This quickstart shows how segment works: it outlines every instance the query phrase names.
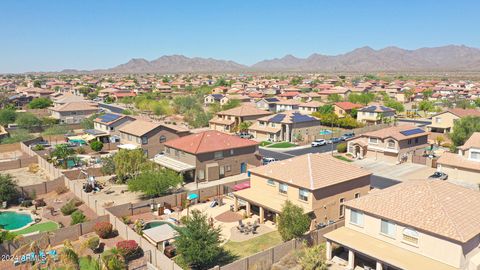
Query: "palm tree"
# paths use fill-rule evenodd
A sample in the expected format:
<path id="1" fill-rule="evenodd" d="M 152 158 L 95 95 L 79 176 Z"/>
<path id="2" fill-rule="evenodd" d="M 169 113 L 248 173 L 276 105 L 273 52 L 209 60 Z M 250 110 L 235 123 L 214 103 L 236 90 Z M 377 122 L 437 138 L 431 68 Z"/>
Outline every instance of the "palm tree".
<path id="1" fill-rule="evenodd" d="M 251 122 L 245 121 L 247 122 L 242 122 L 238 125 L 237 129 L 238 127 L 238 131 L 242 132 L 247 131 L 252 124 Z"/>
<path id="2" fill-rule="evenodd" d="M 67 240 L 64 242 L 64 246 L 61 252 L 60 257 L 60 261 L 63 266 L 67 269 L 69 269 L 80 270 L 79 257 L 73 246 L 70 241 Z"/>
<path id="3" fill-rule="evenodd" d="M 43 234 L 41 237 L 35 240 L 24 243 L 24 239 L 23 235 L 18 235 L 13 239 L 13 243 L 20 245 L 13 254 L 14 257 L 20 257 L 27 254 L 34 253 L 35 257 L 39 257 L 40 251 L 48 250 L 52 247 L 46 243 L 48 243 L 48 234 Z M 42 265 L 38 264 L 42 261 L 40 260 L 32 260 L 30 265 L 32 269 L 36 268 L 40 269 L 46 267 L 48 269 L 54 265 L 55 263 L 52 256 L 46 256 L 45 261 Z"/>

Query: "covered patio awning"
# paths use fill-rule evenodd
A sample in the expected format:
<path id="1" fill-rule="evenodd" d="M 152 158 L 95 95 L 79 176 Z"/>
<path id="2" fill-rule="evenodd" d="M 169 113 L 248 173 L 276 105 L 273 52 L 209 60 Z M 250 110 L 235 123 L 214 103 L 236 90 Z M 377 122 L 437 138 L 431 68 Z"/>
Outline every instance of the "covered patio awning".
<path id="1" fill-rule="evenodd" d="M 191 165 L 175 159 L 169 157 L 164 155 L 158 155 L 153 158 L 153 161 L 162 166 L 173 170 L 179 172 L 184 172 L 189 171 L 195 169 L 195 166 Z"/>
<path id="2" fill-rule="evenodd" d="M 367 235 L 346 227 L 342 227 L 324 235 L 325 238 L 335 243 L 339 244 L 356 252 L 378 260 L 390 265 L 401 269 L 418 270 L 432 269 L 439 270 L 455 270 L 457 268 L 410 251 Z"/>
<path id="3" fill-rule="evenodd" d="M 121 144 L 123 145 L 118 145 L 117 148 L 122 149 L 130 150 L 134 150 L 140 147 L 136 146 L 138 145 L 128 144 Z"/>
<path id="4" fill-rule="evenodd" d="M 148 229 L 143 230 L 143 236 L 149 240 L 153 243 L 156 244 L 175 238 L 177 234 L 176 230 L 171 227 L 171 226 L 167 224 L 164 224 L 159 226 Z"/>
<path id="5" fill-rule="evenodd" d="M 246 188 L 238 191 L 234 192 L 235 197 L 242 199 L 254 205 L 260 206 L 276 213 L 281 213 L 283 205 L 284 205 L 288 197 L 279 195 L 280 196 L 266 196 L 257 190 L 259 189 Z M 291 201 L 295 204 L 303 208 L 305 213 L 309 213 L 313 211 L 309 204 L 301 203 L 296 203 L 295 201 Z"/>

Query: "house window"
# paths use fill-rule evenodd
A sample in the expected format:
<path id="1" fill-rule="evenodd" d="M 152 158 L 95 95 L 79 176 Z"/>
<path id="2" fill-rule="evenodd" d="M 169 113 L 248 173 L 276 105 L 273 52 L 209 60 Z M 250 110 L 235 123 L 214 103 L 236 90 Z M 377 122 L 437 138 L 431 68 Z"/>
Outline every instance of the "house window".
<path id="1" fill-rule="evenodd" d="M 160 143 L 162 143 L 166 142 L 166 136 L 162 135 L 161 135 L 159 139 Z"/>
<path id="2" fill-rule="evenodd" d="M 341 217 L 343 217 L 345 212 L 345 206 L 344 204 L 345 200 L 344 198 L 340 198 L 340 202 L 339 215 Z"/>
<path id="3" fill-rule="evenodd" d="M 299 189 L 299 199 L 303 201 L 308 201 L 308 199 L 309 191 L 305 189 Z"/>
<path id="4" fill-rule="evenodd" d="M 206 177 L 205 176 L 204 170 L 198 170 L 197 178 L 200 180 L 202 180 Z"/>
<path id="5" fill-rule="evenodd" d="M 407 143 L 410 145 L 412 142 L 412 140 L 410 139 L 408 139 Z"/>
<path id="6" fill-rule="evenodd" d="M 356 198 L 360 198 L 361 194 L 359 193 L 355 193 L 354 197 Z"/>
<path id="7" fill-rule="evenodd" d="M 395 236 L 395 223 L 392 222 L 387 220 L 381 219 L 381 227 L 380 229 L 381 233 L 388 236 L 393 237 Z"/>
<path id="8" fill-rule="evenodd" d="M 369 144 L 378 144 L 378 138 L 374 138 L 370 137 L 369 140 Z"/>
<path id="9" fill-rule="evenodd" d="M 166 147 L 166 153 L 170 154 L 170 148 L 168 147 Z"/>
<path id="10" fill-rule="evenodd" d="M 127 139 L 130 141 L 132 141 L 132 136 L 131 135 L 127 135 Z"/>
<path id="11" fill-rule="evenodd" d="M 267 179 L 267 184 L 273 186 L 275 186 L 275 181 L 271 179 Z"/>
<path id="12" fill-rule="evenodd" d="M 395 141 L 393 140 L 389 140 L 387 143 L 387 147 L 391 149 L 394 149 L 395 147 Z"/>
<path id="13" fill-rule="evenodd" d="M 436 117 L 438 118 L 435 118 L 435 122 L 437 123 L 441 123 L 442 119 L 440 117 Z"/>
<path id="14" fill-rule="evenodd" d="M 475 152 L 471 151 L 470 154 L 470 159 L 479 160 L 480 160 L 480 152 Z"/>
<path id="15" fill-rule="evenodd" d="M 417 231 L 411 228 L 405 228 L 403 231 L 403 241 L 417 245 L 418 243 L 418 241 L 419 235 Z"/>
<path id="16" fill-rule="evenodd" d="M 234 150 L 232 148 L 230 151 L 230 155 L 234 155 Z"/>
<path id="17" fill-rule="evenodd" d="M 280 183 L 279 186 L 279 193 L 283 194 L 287 194 L 288 185 L 284 183 Z"/>
<path id="18" fill-rule="evenodd" d="M 355 210 L 352 209 L 350 212 L 350 223 L 358 226 L 362 226 L 363 228 L 363 221 L 364 217 L 362 212 Z"/>
<path id="19" fill-rule="evenodd" d="M 136 142 L 140 144 L 142 141 L 140 137 L 136 137 Z"/>
<path id="20" fill-rule="evenodd" d="M 180 151 L 179 150 L 175 150 L 175 156 L 178 157 L 179 157 L 180 153 Z"/>
<path id="21" fill-rule="evenodd" d="M 216 151 L 218 152 L 214 152 L 214 159 L 219 159 L 223 158 L 223 151 Z"/>
<path id="22" fill-rule="evenodd" d="M 227 171 L 227 172 L 231 171 L 231 165 L 225 165 L 225 171 Z"/>
<path id="23" fill-rule="evenodd" d="M 414 142 L 415 140 L 415 144 L 418 144 L 419 140 L 418 138 L 415 138 Z"/>
<path id="24" fill-rule="evenodd" d="M 142 144 L 147 144 L 148 142 L 148 138 L 146 137 L 142 137 Z"/>

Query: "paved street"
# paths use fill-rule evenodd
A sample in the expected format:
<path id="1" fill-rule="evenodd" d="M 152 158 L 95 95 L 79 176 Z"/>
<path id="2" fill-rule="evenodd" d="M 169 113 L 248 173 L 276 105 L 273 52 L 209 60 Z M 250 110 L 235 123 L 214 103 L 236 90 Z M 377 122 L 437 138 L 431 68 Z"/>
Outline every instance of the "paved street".
<path id="1" fill-rule="evenodd" d="M 301 149 L 279 152 L 265 149 L 261 149 L 259 150 L 260 154 L 264 157 L 271 157 L 275 158 L 279 160 L 282 160 L 302 155 L 309 153 L 323 153 L 328 152 L 332 150 L 332 144 L 328 144 L 323 146 L 317 147 L 309 147 Z M 336 144 L 333 145 L 333 150 L 336 150 Z"/>

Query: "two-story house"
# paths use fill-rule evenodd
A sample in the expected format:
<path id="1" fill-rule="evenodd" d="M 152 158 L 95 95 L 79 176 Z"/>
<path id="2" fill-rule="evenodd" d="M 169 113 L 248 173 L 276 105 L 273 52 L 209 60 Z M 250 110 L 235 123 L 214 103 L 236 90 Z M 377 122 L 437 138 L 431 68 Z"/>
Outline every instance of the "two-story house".
<path id="1" fill-rule="evenodd" d="M 291 99 L 287 99 L 289 100 L 281 100 L 278 102 L 276 102 L 276 105 L 275 112 L 279 112 L 288 111 L 298 110 L 299 106 L 301 103 L 300 101 Z"/>
<path id="2" fill-rule="evenodd" d="M 370 106 L 364 107 L 358 110 L 357 115 L 357 121 L 369 125 L 375 125 L 390 122 L 394 122 L 396 111 L 391 108 L 379 105 L 374 105 Z"/>
<path id="3" fill-rule="evenodd" d="M 120 139 L 120 133 L 119 129 L 123 126 L 136 120 L 133 117 L 125 115 L 111 113 L 107 113 L 97 117 L 97 118 L 93 120 L 94 124 L 94 130 L 100 131 L 98 132 L 103 134 L 107 137 L 109 142 L 118 142 Z"/>
<path id="4" fill-rule="evenodd" d="M 351 102 L 337 102 L 333 104 L 334 113 L 339 117 L 344 117 L 351 114 L 352 110 L 357 109 L 357 110 L 363 107 L 361 106 L 363 105 L 353 103 Z"/>
<path id="5" fill-rule="evenodd" d="M 84 119 L 98 112 L 97 104 L 92 103 L 88 102 L 70 102 L 65 104 L 49 108 L 50 113 L 52 118 L 58 119 L 60 123 L 73 124 L 81 123 Z"/>
<path id="6" fill-rule="evenodd" d="M 319 119 L 310 115 L 301 114 L 297 111 L 287 111 L 260 118 L 253 124 L 249 128 L 249 133 L 258 140 L 265 140 L 274 142 L 281 141 L 293 142 L 296 141 L 306 141 L 315 139 L 315 135 L 318 135 L 321 130 L 321 124 Z"/>
<path id="7" fill-rule="evenodd" d="M 452 178 L 457 179 L 455 180 L 472 181 L 476 184 L 480 184 L 480 132 L 474 132 L 471 136 L 463 145 L 457 148 L 458 152 L 457 154 L 448 152 L 443 153 L 437 161 L 437 169 L 448 174 Z"/>
<path id="8" fill-rule="evenodd" d="M 444 181 L 432 180 L 414 180 L 401 183 L 379 191 L 372 192 L 366 196 L 346 202 L 345 226 L 324 235 L 327 240 L 326 249 L 326 259 L 331 261 L 333 246 L 341 247 L 348 252 L 348 264 L 346 269 L 355 269 L 359 266 L 364 268 L 368 267 L 378 270 L 394 269 L 429 270 L 480 269 L 480 214 L 478 210 L 480 206 L 480 192 Z"/>
<path id="9" fill-rule="evenodd" d="M 176 139 L 190 134 L 189 129 L 174 125 L 157 123 L 141 120 L 136 120 L 122 126 L 118 129 L 120 133 L 120 140 L 122 144 L 138 148 L 142 148 L 149 159 L 164 151 L 164 144 L 170 140 Z M 122 149 L 122 146 L 118 147 Z"/>
<path id="10" fill-rule="evenodd" d="M 472 109 L 468 109 L 454 108 L 437 114 L 432 117 L 432 123 L 429 125 L 427 125 L 428 130 L 432 132 L 441 133 L 448 133 L 452 131 L 455 121 L 464 117 L 469 116 L 480 116 L 480 110 Z"/>
<path id="11" fill-rule="evenodd" d="M 212 104 L 217 103 L 221 105 L 225 105 L 229 100 L 230 99 L 226 96 L 222 94 L 209 94 L 211 95 L 206 95 L 204 99 L 204 105 L 206 105 L 207 106 Z"/>
<path id="12" fill-rule="evenodd" d="M 226 133 L 232 133 L 236 132 L 239 124 L 243 122 L 255 122 L 259 118 L 271 114 L 271 112 L 259 109 L 253 106 L 249 105 L 242 105 L 237 107 L 227 110 L 219 112 L 209 122 L 210 129 Z"/>
<path id="13" fill-rule="evenodd" d="M 312 101 L 301 103 L 298 106 L 298 111 L 303 114 L 308 114 L 308 115 L 318 111 L 318 108 L 323 105 L 325 104 L 317 101 L 312 100 L 314 101 Z"/>
<path id="14" fill-rule="evenodd" d="M 249 170 L 250 174 L 250 188 L 245 189 L 234 192 L 235 200 L 234 209 L 238 211 L 241 201 L 245 206 L 247 215 L 255 214 L 260 217 L 260 223 L 263 223 L 265 219 L 273 221 L 277 214 L 281 214 L 282 208 L 287 200 L 301 207 L 311 218 L 315 222 L 319 224 L 342 219 L 345 214 L 344 202 L 366 195 L 370 189 L 370 181 L 371 173 L 358 167 L 325 154 L 315 154 L 311 153 L 276 162 Z"/>
<path id="15" fill-rule="evenodd" d="M 258 142 L 251 140 L 243 139 L 238 136 L 226 134 L 221 132 L 211 130 L 204 132 L 193 134 L 166 142 L 164 154 L 156 156 L 153 160 L 162 166 L 183 173 L 187 180 L 201 181 L 210 181 L 247 172 L 248 168 L 259 166 L 261 162 L 258 153 Z"/>
<path id="16" fill-rule="evenodd" d="M 411 157 L 414 151 L 428 146 L 428 135 L 429 133 L 413 125 L 402 125 L 398 126 L 394 126 L 362 134 L 347 141 L 347 152 L 360 159 L 364 157 L 389 161 L 395 163 L 403 159 Z"/>

